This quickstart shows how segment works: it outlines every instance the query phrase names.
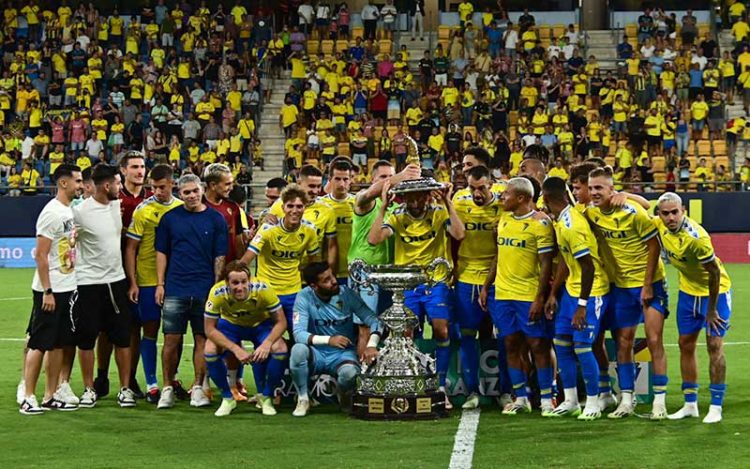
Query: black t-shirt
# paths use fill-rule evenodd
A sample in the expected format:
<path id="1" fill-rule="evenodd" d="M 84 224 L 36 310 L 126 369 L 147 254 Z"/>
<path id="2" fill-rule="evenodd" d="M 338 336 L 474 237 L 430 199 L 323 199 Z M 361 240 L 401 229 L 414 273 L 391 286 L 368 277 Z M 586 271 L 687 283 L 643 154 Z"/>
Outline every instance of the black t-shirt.
<path id="1" fill-rule="evenodd" d="M 447 151 L 451 153 L 460 151 L 461 145 L 461 134 L 457 132 L 453 131 L 446 134 L 445 139 L 446 147 Z"/>
<path id="2" fill-rule="evenodd" d="M 700 45 L 703 50 L 705 57 L 709 59 L 714 58 L 715 55 L 714 52 L 717 46 L 716 42 L 713 40 L 704 40 Z"/>
<path id="3" fill-rule="evenodd" d="M 426 144 L 431 134 L 432 136 L 432 129 L 434 126 L 432 119 L 424 118 L 417 123 L 417 128 L 420 132 L 420 141 Z"/>
<path id="4" fill-rule="evenodd" d="M 422 58 L 419 62 L 419 68 L 422 75 L 427 76 L 431 75 L 432 73 L 433 67 L 433 63 L 431 59 L 426 58 Z"/>

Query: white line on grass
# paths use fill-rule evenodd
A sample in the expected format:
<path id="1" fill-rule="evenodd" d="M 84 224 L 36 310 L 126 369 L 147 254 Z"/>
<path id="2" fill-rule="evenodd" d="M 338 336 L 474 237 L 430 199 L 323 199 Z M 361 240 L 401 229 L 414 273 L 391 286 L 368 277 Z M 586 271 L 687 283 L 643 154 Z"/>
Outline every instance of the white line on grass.
<path id="1" fill-rule="evenodd" d="M 459 426 L 456 433 L 454 445 L 449 466 L 449 469 L 471 469 L 475 443 L 481 408 L 469 410 L 463 411 Z"/>
<path id="2" fill-rule="evenodd" d="M 29 297 L 10 297 L 8 298 L 0 298 L 0 301 L 13 301 L 30 300 L 33 298 Z"/>

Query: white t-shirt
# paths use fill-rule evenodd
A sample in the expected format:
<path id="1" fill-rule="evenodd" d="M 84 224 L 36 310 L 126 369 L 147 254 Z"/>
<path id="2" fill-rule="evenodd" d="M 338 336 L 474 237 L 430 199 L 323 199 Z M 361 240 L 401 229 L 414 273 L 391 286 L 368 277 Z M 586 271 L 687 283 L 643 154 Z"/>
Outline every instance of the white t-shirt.
<path id="1" fill-rule="evenodd" d="M 507 31 L 507 33 L 505 37 L 505 48 L 508 49 L 515 49 L 518 41 L 518 33 L 514 30 L 509 30 L 511 31 Z"/>
<path id="2" fill-rule="evenodd" d="M 376 20 L 378 16 L 378 9 L 375 5 L 367 4 L 362 8 L 361 16 L 362 20 Z"/>
<path id="3" fill-rule="evenodd" d="M 74 218 L 78 229 L 78 240 L 77 247 L 78 259 L 76 270 L 78 285 L 90 285 L 110 283 L 116 282 L 125 278 L 122 262 L 121 245 L 122 224 L 119 200 L 113 201 L 106 205 L 101 204 L 92 197 L 90 197 L 73 209 Z"/>
<path id="4" fill-rule="evenodd" d="M 298 7 L 299 25 L 312 24 L 314 19 L 314 10 L 311 4 L 303 4 Z"/>
<path id="5" fill-rule="evenodd" d="M 99 158 L 100 154 L 104 149 L 102 142 L 99 140 L 93 140 L 89 139 L 86 143 L 86 149 L 88 156 L 95 159 Z"/>
<path id="6" fill-rule="evenodd" d="M 34 144 L 34 140 L 28 136 L 24 138 L 21 144 L 21 148 L 22 158 L 24 160 L 28 159 L 31 155 L 32 149 Z"/>
<path id="7" fill-rule="evenodd" d="M 48 257 L 50 286 L 55 293 L 69 292 L 76 290 L 76 276 L 74 270 L 76 258 L 76 231 L 73 212 L 71 207 L 65 205 L 56 199 L 52 199 L 45 206 L 38 217 L 36 225 L 36 237 L 42 236 L 52 241 Z M 32 282 L 32 290 L 43 293 L 44 287 L 36 270 Z"/>

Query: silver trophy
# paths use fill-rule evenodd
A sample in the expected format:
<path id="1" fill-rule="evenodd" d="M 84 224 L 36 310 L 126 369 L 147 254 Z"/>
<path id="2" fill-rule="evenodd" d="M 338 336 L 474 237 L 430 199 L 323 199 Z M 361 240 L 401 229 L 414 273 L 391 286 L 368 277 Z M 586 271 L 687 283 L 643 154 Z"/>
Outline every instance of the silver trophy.
<path id="1" fill-rule="evenodd" d="M 353 399 L 353 414 L 357 417 L 369 419 L 405 419 L 434 418 L 445 414 L 445 395 L 438 390 L 438 380 L 433 359 L 416 348 L 410 333 L 419 323 L 413 312 L 404 306 L 404 291 L 413 289 L 423 284 L 428 288 L 447 279 L 452 271 L 447 259 L 437 258 L 427 266 L 382 264 L 372 265 L 358 259 L 349 265 L 350 278 L 362 289 L 372 289 L 374 285 L 393 293 L 393 305 L 381 314 L 380 318 L 387 328 L 388 335 L 384 342 L 377 359 L 371 366 L 365 366 L 357 382 L 357 389 Z"/>

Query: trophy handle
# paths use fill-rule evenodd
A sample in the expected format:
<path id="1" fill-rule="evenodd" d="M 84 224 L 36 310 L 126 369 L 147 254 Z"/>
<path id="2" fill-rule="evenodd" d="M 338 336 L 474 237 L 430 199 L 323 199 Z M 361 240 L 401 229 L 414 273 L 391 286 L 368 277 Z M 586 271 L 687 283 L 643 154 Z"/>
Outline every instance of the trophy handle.
<path id="1" fill-rule="evenodd" d="M 366 289 L 372 289 L 372 283 L 369 279 L 369 266 L 363 259 L 356 259 L 349 264 L 349 277 L 358 287 Z"/>
<path id="2" fill-rule="evenodd" d="M 424 273 L 428 276 L 426 283 L 427 287 L 431 287 L 438 283 L 446 281 L 450 276 L 452 270 L 449 262 L 444 258 L 440 257 L 434 259 L 431 263 L 424 268 Z M 445 273 L 442 277 L 438 278 L 433 278 L 433 273 L 435 273 L 440 266 L 445 266 Z"/>

